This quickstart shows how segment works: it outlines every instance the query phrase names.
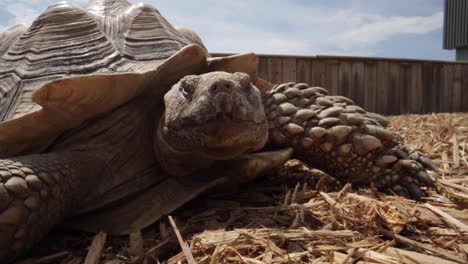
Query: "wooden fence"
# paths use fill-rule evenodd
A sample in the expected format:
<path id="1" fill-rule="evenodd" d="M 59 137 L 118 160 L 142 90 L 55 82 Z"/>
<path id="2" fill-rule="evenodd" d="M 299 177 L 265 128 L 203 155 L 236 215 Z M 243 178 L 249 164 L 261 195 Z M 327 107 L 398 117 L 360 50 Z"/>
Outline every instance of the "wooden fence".
<path id="1" fill-rule="evenodd" d="M 296 82 L 304 82 L 314 86 L 320 86 L 329 90 L 330 94 L 341 95 L 351 98 L 359 105 L 370 111 L 388 115 L 393 114 L 443 112 L 468 112 L 468 63 L 445 61 L 436 61 L 378 58 L 352 57 L 318 56 L 299 56 L 259 55 L 260 59 L 259 68 L 259 77 L 273 83 Z M 212 54 L 217 57 L 225 54 Z"/>

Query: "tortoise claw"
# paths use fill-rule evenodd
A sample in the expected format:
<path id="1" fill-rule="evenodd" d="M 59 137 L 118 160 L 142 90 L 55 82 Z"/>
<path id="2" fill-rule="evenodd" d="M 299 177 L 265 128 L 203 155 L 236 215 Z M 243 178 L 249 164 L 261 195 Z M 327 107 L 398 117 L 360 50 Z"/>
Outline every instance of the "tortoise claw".
<path id="1" fill-rule="evenodd" d="M 411 198 L 415 200 L 421 200 L 421 199 L 424 195 L 422 191 L 418 185 L 414 183 L 409 183 L 406 187 L 409 193 Z"/>
<path id="2" fill-rule="evenodd" d="M 439 172 L 438 168 L 436 166 L 433 162 L 433 161 L 426 157 L 422 155 L 418 157 L 418 160 L 425 168 L 430 169 L 436 172 Z"/>
<path id="3" fill-rule="evenodd" d="M 435 187 L 435 185 L 434 181 L 428 173 L 424 171 L 420 171 L 416 174 L 416 178 L 424 184 L 429 187 Z"/>

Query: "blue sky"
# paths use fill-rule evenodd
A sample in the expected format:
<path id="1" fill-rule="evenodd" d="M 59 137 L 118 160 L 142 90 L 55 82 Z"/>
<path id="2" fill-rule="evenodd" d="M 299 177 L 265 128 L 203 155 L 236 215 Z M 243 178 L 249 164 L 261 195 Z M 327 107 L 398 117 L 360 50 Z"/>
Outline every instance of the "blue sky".
<path id="1" fill-rule="evenodd" d="M 154 5 L 173 25 L 184 25 L 192 28 L 202 37 L 209 51 L 234 53 L 245 52 L 255 52 L 261 54 L 323 55 L 369 56 L 446 60 L 454 60 L 455 52 L 442 49 L 443 21 L 443 0 L 248 0 L 199 0 L 195 1 L 181 0 L 145 0 L 144 2 Z M 29 24 L 49 5 L 57 1 L 45 0 L 0 0 L 0 32 L 17 23 Z M 70 0 L 68 1 L 84 7 L 88 0 Z M 142 1 L 129 1 L 135 3 Z"/>

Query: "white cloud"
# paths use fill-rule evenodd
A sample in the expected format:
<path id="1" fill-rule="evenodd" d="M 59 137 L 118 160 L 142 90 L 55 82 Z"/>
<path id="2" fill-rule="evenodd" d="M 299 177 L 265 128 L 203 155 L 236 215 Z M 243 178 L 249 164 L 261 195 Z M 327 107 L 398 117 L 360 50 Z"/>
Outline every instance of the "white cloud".
<path id="1" fill-rule="evenodd" d="M 424 35 L 440 29 L 442 25 L 442 3 L 440 9 L 423 10 L 414 5 L 430 1 L 432 6 L 437 6 L 433 0 L 414 0 L 409 2 L 402 0 L 396 0 L 391 4 L 386 0 L 350 0 L 338 5 L 332 1 L 295 1 L 273 0 L 239 1 L 201 0 L 196 1 L 176 0 L 129 0 L 133 3 L 146 2 L 156 7 L 171 23 L 190 27 L 200 34 L 209 50 L 213 52 L 249 52 L 283 54 L 312 55 L 321 54 L 371 56 L 380 53 L 382 41 L 396 38 L 405 34 Z M 0 17 L 0 30 L 14 23 L 30 23 L 49 5 L 59 0 L 0 0 L 0 8 L 12 14 L 8 19 Z M 89 0 L 67 0 L 83 7 Z M 395 12 L 386 12 L 392 6 L 398 6 Z M 412 8 L 416 9 L 414 13 L 407 10 Z"/>
<path id="2" fill-rule="evenodd" d="M 15 3 L 14 3 L 6 5 L 5 10 L 7 11 L 15 17 L 9 20 L 10 24 L 30 24 L 40 15 L 40 11 L 29 7 L 26 4 L 19 2 Z"/>
<path id="3" fill-rule="evenodd" d="M 443 24 L 443 12 L 438 12 L 430 16 L 396 17 L 375 16 L 367 22 L 362 23 L 355 28 L 340 34 L 330 39 L 342 42 L 339 46 L 345 49 L 349 49 L 357 46 L 364 47 L 375 45 L 379 42 L 390 39 L 396 35 L 405 34 L 416 34 L 420 35 L 429 33 L 441 28 Z"/>
<path id="4" fill-rule="evenodd" d="M 432 13 L 426 16 L 397 16 L 366 10 L 332 5 L 319 7 L 309 4 L 300 4 L 296 2 L 272 0 L 242 1 L 221 2 L 212 0 L 204 0 L 204 9 L 197 10 L 196 2 L 180 8 L 180 2 L 175 0 L 171 3 L 159 0 L 147 0 L 156 7 L 174 23 L 188 26 L 195 29 L 206 43 L 210 51 L 219 52 L 236 52 L 253 51 L 258 53 L 295 54 L 307 55 L 326 54 L 371 56 L 378 52 L 378 46 L 383 41 L 406 34 L 426 34 L 438 29 L 442 26 L 442 12 Z"/>

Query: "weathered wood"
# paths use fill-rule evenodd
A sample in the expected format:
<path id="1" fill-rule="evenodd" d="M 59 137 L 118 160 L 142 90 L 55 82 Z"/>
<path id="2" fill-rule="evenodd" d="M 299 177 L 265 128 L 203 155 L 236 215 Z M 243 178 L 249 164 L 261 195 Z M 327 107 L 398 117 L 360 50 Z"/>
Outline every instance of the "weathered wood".
<path id="1" fill-rule="evenodd" d="M 266 78 L 266 80 L 272 83 L 282 83 L 282 59 L 280 58 L 268 58 L 267 62 L 267 66 L 268 78 Z"/>
<path id="2" fill-rule="evenodd" d="M 282 59 L 282 82 L 296 82 L 297 80 L 296 76 L 297 74 L 297 65 L 296 60 L 297 59 L 293 58 Z"/>
<path id="3" fill-rule="evenodd" d="M 297 59 L 297 64 L 296 68 L 297 68 L 296 76 L 297 82 L 301 82 L 309 84 L 311 84 L 311 60 L 309 59 Z"/>
<path id="4" fill-rule="evenodd" d="M 450 110 L 451 112 L 455 112 L 463 107 L 461 106 L 462 102 L 462 65 L 453 65 L 453 85 L 452 102 L 452 106 Z M 463 103 L 468 104 L 467 100 Z"/>
<path id="5" fill-rule="evenodd" d="M 462 65 L 462 85 L 461 87 L 462 93 L 461 99 L 462 97 L 461 103 L 461 107 L 460 111 L 463 112 L 468 111 L 468 69 L 468 65 Z M 457 112 L 457 110 L 454 111 Z"/>
<path id="6" fill-rule="evenodd" d="M 398 82 L 399 98 L 398 102 L 399 108 L 395 108 L 395 110 L 394 114 L 399 114 L 397 113 L 403 114 L 410 113 L 410 105 L 412 100 L 411 91 L 412 80 L 411 73 L 411 65 L 407 63 L 401 63 L 399 66 L 399 78 Z"/>
<path id="7" fill-rule="evenodd" d="M 382 114 L 391 114 L 468 111 L 468 63 L 403 59 L 369 58 L 325 56 L 295 56 L 265 55 L 260 57 L 259 68 L 259 76 L 264 79 L 273 83 L 279 83 L 292 81 L 307 83 L 312 86 L 320 86 L 329 90 L 330 94 L 347 96 L 368 110 Z"/>
<path id="8" fill-rule="evenodd" d="M 352 71 L 351 92 L 351 99 L 352 99 L 359 105 L 364 105 L 364 72 L 365 74 L 364 67 L 364 63 L 358 61 L 353 63 L 352 67 Z"/>
<path id="9" fill-rule="evenodd" d="M 100 263 L 100 261 L 101 255 L 105 245 L 107 237 L 106 233 L 101 232 L 94 236 L 91 246 L 88 251 L 88 253 L 84 262 L 84 264 L 96 264 Z"/>
<path id="10" fill-rule="evenodd" d="M 441 112 L 441 108 L 443 93 L 443 81 L 444 77 L 443 66 L 442 64 L 434 64 L 433 66 L 433 70 L 432 91 L 433 95 L 431 99 L 433 103 L 432 107 L 433 107 L 432 111 L 435 112 Z"/>
<path id="11" fill-rule="evenodd" d="M 389 85 L 388 87 L 389 91 L 387 99 L 389 102 L 389 106 L 387 110 L 388 112 L 385 114 L 398 114 L 400 110 L 400 85 L 399 78 L 400 70 L 399 63 L 395 62 L 390 62 L 389 65 Z"/>
<path id="12" fill-rule="evenodd" d="M 259 77 L 265 80 L 268 80 L 269 76 L 268 75 L 268 59 L 265 57 L 259 57 L 258 73 L 258 77 Z"/>
<path id="13" fill-rule="evenodd" d="M 367 110 L 369 111 L 376 112 L 377 110 L 376 102 L 377 100 L 376 96 L 377 88 L 377 64 L 374 62 L 367 61 L 365 65 L 364 91 L 364 106 L 365 104 Z"/>
<path id="14" fill-rule="evenodd" d="M 434 111 L 436 105 L 436 101 L 435 88 L 433 84 L 433 74 L 434 76 L 433 68 L 433 64 L 429 63 L 423 63 L 423 77 L 422 81 L 424 89 L 423 100 L 424 104 L 423 105 L 423 113 L 435 112 Z"/>
<path id="15" fill-rule="evenodd" d="M 389 66 L 387 61 L 380 61 L 382 62 L 377 62 L 377 94 L 376 98 L 377 104 L 377 113 L 386 114 L 390 113 L 389 112 L 388 108 L 389 102 L 388 97 L 389 91 L 388 86 L 389 88 Z"/>
<path id="16" fill-rule="evenodd" d="M 339 93 L 344 96 L 349 97 L 351 96 L 351 64 L 345 61 L 340 64 L 339 69 Z"/>
<path id="17" fill-rule="evenodd" d="M 316 86 L 321 86 L 321 87 L 325 86 L 325 66 L 323 61 L 317 60 L 313 60 L 312 63 L 311 75 L 312 79 L 311 81 L 311 85 Z"/>
<path id="18" fill-rule="evenodd" d="M 424 96 L 422 78 L 423 80 L 422 69 L 422 64 L 420 63 L 412 63 L 411 66 L 411 87 L 409 87 L 411 95 L 411 99 L 409 107 L 409 112 L 414 113 L 423 113 L 423 98 Z"/>
<path id="19" fill-rule="evenodd" d="M 453 97 L 453 65 L 445 64 L 443 64 L 443 76 L 444 78 L 442 84 L 443 84 L 442 91 L 442 96 L 440 104 L 441 108 L 439 109 L 443 112 L 450 112 L 452 107 Z"/>
<path id="20" fill-rule="evenodd" d="M 340 95 L 339 90 L 339 61 L 335 60 L 329 60 L 325 61 L 325 88 L 328 89 L 328 90 L 331 95 Z"/>

